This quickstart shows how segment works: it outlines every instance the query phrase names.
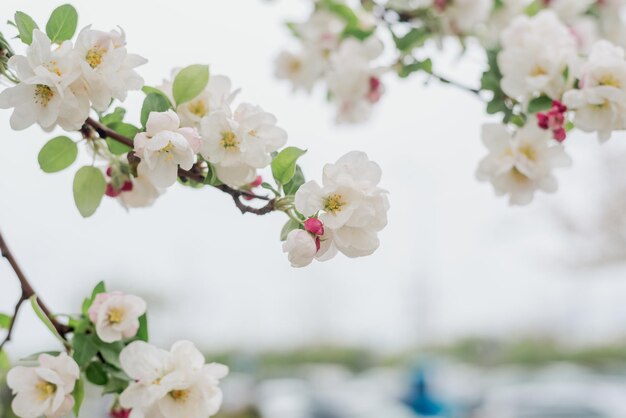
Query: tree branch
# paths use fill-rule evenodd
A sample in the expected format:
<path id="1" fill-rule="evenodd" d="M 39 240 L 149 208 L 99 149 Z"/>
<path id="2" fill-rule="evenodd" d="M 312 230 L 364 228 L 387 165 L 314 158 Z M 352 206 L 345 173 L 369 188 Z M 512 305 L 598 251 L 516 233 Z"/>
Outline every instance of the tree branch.
<path id="1" fill-rule="evenodd" d="M 22 305 L 26 301 L 36 294 L 28 280 L 15 259 L 1 233 L 0 234 L 0 250 L 1 256 L 5 258 L 9 263 L 14 271 L 20 283 L 21 291 L 20 297 L 14 308 L 14 313 L 8 331 L 7 335 L 0 345 L 0 349 L 8 342 L 11 340 L 12 335 L 17 316 Z M 39 305 L 46 316 L 50 321 L 58 333 L 63 337 L 72 330 L 66 325 L 59 323 L 44 303 L 38 298 Z"/>
<path id="2" fill-rule="evenodd" d="M 213 187 L 232 196 L 235 204 L 242 214 L 249 213 L 260 215 L 264 215 L 275 210 L 274 203 L 276 199 L 271 199 L 266 196 L 257 195 L 248 191 L 235 189 L 224 184 L 218 185 L 210 185 Z M 133 148 L 133 141 L 130 139 L 109 128 L 92 118 L 88 118 L 85 122 L 85 125 L 94 129 L 102 139 L 110 138 L 130 147 Z M 178 175 L 183 181 L 187 179 L 203 184 L 206 180 L 202 170 L 201 164 L 196 163 L 191 170 L 178 169 Z M 265 206 L 258 208 L 246 205 L 241 201 L 241 197 L 246 197 L 250 199 L 255 199 L 264 200 L 268 202 Z M 85 130 L 84 126 L 82 135 L 86 135 Z"/>

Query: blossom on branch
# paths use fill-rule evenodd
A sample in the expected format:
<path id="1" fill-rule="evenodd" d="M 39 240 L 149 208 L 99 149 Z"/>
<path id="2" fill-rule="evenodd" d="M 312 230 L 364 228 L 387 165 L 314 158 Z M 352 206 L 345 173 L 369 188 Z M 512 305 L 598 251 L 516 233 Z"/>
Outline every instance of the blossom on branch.
<path id="1" fill-rule="evenodd" d="M 59 418 L 69 413 L 73 406 L 75 401 L 72 395 L 73 390 L 80 373 L 77 363 L 64 352 L 55 357 L 48 354 L 41 354 L 38 358 L 38 365 L 34 367 L 17 366 L 11 369 L 7 376 L 7 383 L 15 395 L 12 405 L 13 412 L 22 418 L 38 418 L 42 416 L 49 418 Z"/>
<path id="2" fill-rule="evenodd" d="M 119 292 L 113 292 L 111 293 L 103 293 L 97 294 L 88 312 L 91 322 L 95 325 L 97 334 L 100 339 L 105 342 L 110 343 L 135 336 L 139 328 L 139 317 L 146 313 L 146 302 L 142 299 L 133 295 L 129 295 Z"/>

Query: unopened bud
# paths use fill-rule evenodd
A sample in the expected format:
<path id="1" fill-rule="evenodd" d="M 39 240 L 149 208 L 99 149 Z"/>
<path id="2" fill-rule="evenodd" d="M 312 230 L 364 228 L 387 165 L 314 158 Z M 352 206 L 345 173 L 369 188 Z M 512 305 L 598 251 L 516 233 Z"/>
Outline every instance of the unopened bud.
<path id="1" fill-rule="evenodd" d="M 324 235 L 324 226 L 322 222 L 317 218 L 308 218 L 304 223 L 305 230 L 315 235 L 319 236 Z"/>

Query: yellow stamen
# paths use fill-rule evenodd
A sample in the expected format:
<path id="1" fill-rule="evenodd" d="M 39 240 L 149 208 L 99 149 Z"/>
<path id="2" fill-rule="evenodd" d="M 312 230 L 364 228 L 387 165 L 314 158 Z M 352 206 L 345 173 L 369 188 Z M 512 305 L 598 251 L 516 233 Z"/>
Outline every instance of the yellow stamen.
<path id="1" fill-rule="evenodd" d="M 530 75 L 534 77 L 539 76 L 546 75 L 547 73 L 547 71 L 541 66 L 537 64 L 533 69 L 530 74 Z"/>
<path id="2" fill-rule="evenodd" d="M 346 203 L 343 198 L 340 194 L 335 193 L 335 194 L 330 195 L 325 198 L 323 204 L 324 208 L 326 211 L 334 214 L 341 211 L 343 207 Z"/>
<path id="3" fill-rule="evenodd" d="M 206 105 L 205 101 L 200 99 L 201 100 L 197 100 L 194 102 L 190 102 L 187 106 L 189 111 L 199 117 L 203 117 L 207 114 L 209 110 L 207 105 Z"/>
<path id="4" fill-rule="evenodd" d="M 526 145 L 519 148 L 519 152 L 523 155 L 529 160 L 531 161 L 535 161 L 537 157 L 537 153 L 535 149 L 531 146 L 530 145 Z"/>
<path id="5" fill-rule="evenodd" d="M 169 392 L 169 395 L 176 401 L 185 402 L 188 398 L 190 393 L 190 389 L 184 389 L 182 390 L 173 390 Z"/>
<path id="6" fill-rule="evenodd" d="M 514 180 L 520 183 L 524 183 L 528 181 L 529 179 L 526 175 L 521 172 L 515 167 L 513 167 L 510 172 Z"/>
<path id="7" fill-rule="evenodd" d="M 49 382 L 43 381 L 37 383 L 36 386 L 38 398 L 41 402 L 51 397 L 56 391 L 57 387 L 53 384 Z"/>
<path id="8" fill-rule="evenodd" d="M 125 311 L 123 308 L 117 307 L 112 307 L 114 308 L 110 308 L 107 312 L 107 321 L 111 324 L 119 324 L 124 319 Z"/>
<path id="9" fill-rule="evenodd" d="M 222 138 L 220 142 L 220 145 L 227 150 L 231 150 L 238 149 L 239 145 L 239 141 L 236 136 L 234 132 L 230 131 L 226 132 L 222 132 Z"/>
<path id="10" fill-rule="evenodd" d="M 289 72 L 293 74 L 300 72 L 302 68 L 302 62 L 298 59 L 293 59 L 289 62 L 288 69 L 289 67 Z"/>
<path id="11" fill-rule="evenodd" d="M 35 102 L 45 107 L 51 101 L 55 94 L 49 86 L 41 84 L 37 84 L 35 87 Z"/>
<path id="12" fill-rule="evenodd" d="M 614 87 L 619 88 L 621 87 L 621 83 L 611 74 L 607 74 L 605 75 L 599 79 L 599 85 L 604 86 L 610 86 Z"/>
<path id="13" fill-rule="evenodd" d="M 94 46 L 88 50 L 85 59 L 89 65 L 93 68 L 98 67 L 102 62 L 104 56 L 106 52 L 106 49 L 99 46 Z"/>

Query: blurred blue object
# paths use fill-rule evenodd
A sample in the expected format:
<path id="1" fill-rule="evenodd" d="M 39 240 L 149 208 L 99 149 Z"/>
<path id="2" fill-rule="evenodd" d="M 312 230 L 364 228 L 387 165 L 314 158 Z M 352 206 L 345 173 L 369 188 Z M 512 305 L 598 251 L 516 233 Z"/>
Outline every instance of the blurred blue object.
<path id="1" fill-rule="evenodd" d="M 438 416 L 443 417 L 447 416 L 445 405 L 434 397 L 430 392 L 426 373 L 424 369 L 420 368 L 413 375 L 408 392 L 403 401 L 412 411 L 421 416 Z"/>

